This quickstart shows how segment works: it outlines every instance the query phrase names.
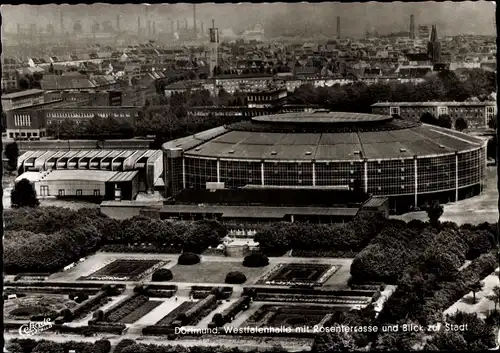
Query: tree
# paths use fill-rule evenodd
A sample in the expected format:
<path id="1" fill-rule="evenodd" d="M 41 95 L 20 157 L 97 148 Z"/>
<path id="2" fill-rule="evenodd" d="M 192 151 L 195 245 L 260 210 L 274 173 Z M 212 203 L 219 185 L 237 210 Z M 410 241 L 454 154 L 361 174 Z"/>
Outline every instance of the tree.
<path id="1" fill-rule="evenodd" d="M 476 298 L 476 293 L 481 291 L 483 289 L 484 285 L 484 283 L 480 281 L 478 281 L 473 283 L 472 283 L 469 288 L 471 290 L 473 294 L 473 302 L 476 303 L 477 303 Z"/>
<path id="2" fill-rule="evenodd" d="M 6 346 L 7 350 L 7 352 L 12 353 L 23 353 L 25 352 L 23 348 L 20 343 L 16 342 L 8 342 Z"/>
<path id="3" fill-rule="evenodd" d="M 236 271 L 232 271 L 227 274 L 225 279 L 225 283 L 230 284 L 241 284 L 245 282 L 246 281 L 246 277 L 242 272 Z"/>
<path id="4" fill-rule="evenodd" d="M 331 333 L 324 333 L 316 336 L 313 346 L 312 351 L 319 353 L 336 352 L 343 352 L 356 351 L 358 348 L 355 343 L 355 341 L 351 333 L 342 331 L 340 332 L 335 331 Z"/>
<path id="5" fill-rule="evenodd" d="M 152 280 L 153 282 L 170 281 L 173 277 L 171 270 L 162 268 L 158 270 L 153 273 Z"/>
<path id="6" fill-rule="evenodd" d="M 428 343 L 425 348 L 425 350 L 442 351 L 464 351 L 468 350 L 468 346 L 465 339 L 460 332 L 448 331 L 443 331 L 437 333 Z"/>
<path id="7" fill-rule="evenodd" d="M 148 349 L 146 345 L 136 343 L 134 344 L 133 344 L 124 348 L 121 352 L 122 353 L 148 353 Z"/>
<path id="8" fill-rule="evenodd" d="M 56 342 L 48 341 L 41 341 L 35 348 L 32 352 L 33 353 L 64 353 L 64 350 L 61 344 Z"/>
<path id="9" fill-rule="evenodd" d="M 442 205 L 440 205 L 438 201 L 434 201 L 427 207 L 426 208 L 426 212 L 429 219 L 430 224 L 434 226 L 437 226 L 439 222 L 439 219 L 442 215 L 444 211 Z"/>
<path id="10" fill-rule="evenodd" d="M 200 256 L 197 254 L 187 252 L 181 254 L 178 259 L 178 264 L 181 265 L 192 265 L 200 263 Z"/>
<path id="11" fill-rule="evenodd" d="M 500 286 L 496 286 L 492 289 L 492 293 L 486 297 L 488 299 L 494 302 L 494 310 L 497 311 L 498 304 L 500 303 Z"/>
<path id="12" fill-rule="evenodd" d="M 496 130 L 497 128 L 497 117 L 496 115 L 492 117 L 488 122 L 489 129 L 490 128 Z"/>
<path id="13" fill-rule="evenodd" d="M 438 125 L 441 127 L 451 129 L 453 124 L 452 120 L 450 116 L 446 114 L 442 115 L 440 115 L 438 119 Z"/>
<path id="14" fill-rule="evenodd" d="M 245 256 L 243 263 L 244 268 L 245 267 L 263 267 L 268 265 L 269 264 L 269 260 L 267 256 L 258 252 Z"/>
<path id="15" fill-rule="evenodd" d="M 37 198 L 36 192 L 33 184 L 27 179 L 23 179 L 16 183 L 14 188 L 11 193 L 11 205 L 16 208 L 21 207 L 34 207 L 39 206 L 39 201 Z"/>
<path id="16" fill-rule="evenodd" d="M 434 118 L 436 117 L 430 113 L 426 112 L 421 116 L 420 121 L 423 123 L 433 125 L 438 125 L 438 119 Z"/>
<path id="17" fill-rule="evenodd" d="M 459 131 L 462 131 L 467 129 L 468 127 L 467 121 L 462 117 L 459 117 L 455 122 L 455 129 Z"/>
<path id="18" fill-rule="evenodd" d="M 7 167 L 9 171 L 15 171 L 17 168 L 17 162 L 19 155 L 19 149 L 17 144 L 14 140 L 14 142 L 10 143 L 5 146 L 5 155 L 8 160 L 8 164 Z"/>

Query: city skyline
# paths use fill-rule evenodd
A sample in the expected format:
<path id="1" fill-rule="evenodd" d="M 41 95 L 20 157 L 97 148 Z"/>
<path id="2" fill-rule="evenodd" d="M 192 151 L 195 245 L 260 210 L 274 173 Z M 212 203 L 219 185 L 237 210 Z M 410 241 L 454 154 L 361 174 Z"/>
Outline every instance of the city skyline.
<path id="1" fill-rule="evenodd" d="M 482 35 L 495 35 L 495 5 L 490 2 L 482 2 L 440 3 L 365 3 L 353 4 L 339 3 L 299 4 L 196 4 L 197 27 L 203 22 L 206 30 L 214 19 L 219 28 L 230 28 L 239 33 L 259 22 L 264 26 L 267 35 L 275 36 L 298 33 L 332 35 L 336 33 L 336 16 L 341 18 L 342 34 L 348 36 L 362 36 L 367 31 L 384 34 L 392 32 L 409 31 L 410 16 L 415 15 L 415 24 L 436 24 L 441 35 L 473 34 Z M 4 32 L 11 33 L 16 31 L 18 22 L 24 26 L 34 23 L 44 28 L 51 23 L 57 32 L 60 26 L 60 14 L 62 9 L 65 25 L 65 30 L 72 29 L 73 22 L 80 21 L 86 33 L 94 21 L 102 22 L 108 20 L 116 27 L 116 14 L 121 14 L 121 30 L 135 31 L 137 27 L 137 17 L 143 17 L 142 26 L 147 26 L 146 18 L 156 24 L 158 31 L 167 30 L 171 25 L 171 20 L 180 21 L 182 27 L 187 23 L 189 28 L 193 28 L 193 15 L 192 4 L 157 4 L 149 6 L 139 5 L 112 5 L 96 3 L 92 5 L 2 5 L 1 9 L 4 21 Z M 112 6 L 114 11 L 105 11 Z"/>

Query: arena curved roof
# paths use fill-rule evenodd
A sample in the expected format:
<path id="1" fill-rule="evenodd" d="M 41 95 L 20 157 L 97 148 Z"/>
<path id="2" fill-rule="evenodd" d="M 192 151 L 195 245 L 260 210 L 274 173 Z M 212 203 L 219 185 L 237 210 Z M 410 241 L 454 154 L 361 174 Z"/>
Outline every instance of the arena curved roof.
<path id="1" fill-rule="evenodd" d="M 167 149 L 175 148 L 183 150 L 186 157 L 232 159 L 255 161 L 267 160 L 272 161 L 284 160 L 293 161 L 349 161 L 395 159 L 443 155 L 472 150 L 482 147 L 486 143 L 483 138 L 468 135 L 457 131 L 430 125 L 383 117 L 376 115 L 372 117 L 368 114 L 351 115 L 352 113 L 340 113 L 327 116 L 351 117 L 347 121 L 349 126 L 345 126 L 340 129 L 298 129 L 281 128 L 281 124 L 276 124 L 273 117 L 258 117 L 250 121 L 217 128 L 166 143 L 163 147 Z M 357 116 L 372 123 L 368 128 L 358 128 L 353 118 Z M 295 124 L 290 114 L 286 114 L 282 119 L 290 126 Z"/>

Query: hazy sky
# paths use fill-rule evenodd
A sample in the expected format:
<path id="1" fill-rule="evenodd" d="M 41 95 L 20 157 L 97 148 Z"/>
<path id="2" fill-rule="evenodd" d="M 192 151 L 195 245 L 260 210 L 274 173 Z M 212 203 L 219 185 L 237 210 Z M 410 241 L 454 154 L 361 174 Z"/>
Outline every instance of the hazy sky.
<path id="1" fill-rule="evenodd" d="M 431 2 L 411 3 L 407 2 L 381 3 L 327 3 L 309 4 L 305 3 L 295 4 L 278 3 L 266 4 L 250 4 L 246 3 L 222 5 L 210 3 L 196 5 L 197 21 L 203 21 L 206 29 L 214 18 L 218 28 L 233 28 L 236 32 L 241 31 L 260 21 L 269 35 L 286 31 L 321 31 L 326 34 L 335 34 L 336 16 L 341 16 L 342 35 L 362 35 L 368 30 L 376 30 L 382 33 L 394 31 L 408 30 L 410 14 L 415 14 L 416 25 L 437 23 L 440 35 L 451 35 L 463 33 L 492 35 L 496 33 L 495 24 L 495 2 L 486 1 L 470 2 Z M 31 5 L 1 6 L 3 25 L 7 31 L 15 31 L 17 23 L 26 24 L 35 23 L 42 27 L 52 22 L 57 32 L 60 22 L 60 8 L 64 13 L 65 30 L 71 30 L 75 20 L 81 20 L 85 31 L 89 31 L 91 23 L 95 20 L 99 21 L 110 20 L 115 27 L 117 13 L 122 13 L 121 28 L 133 30 L 137 27 L 137 17 L 141 16 L 142 26 L 146 26 L 146 17 L 155 22 L 158 29 L 169 28 L 171 18 L 175 21 L 180 20 L 182 27 L 186 18 L 191 28 L 193 21 L 193 4 L 157 5 L 150 6 L 138 5 L 117 5 L 96 4 L 92 5 Z"/>

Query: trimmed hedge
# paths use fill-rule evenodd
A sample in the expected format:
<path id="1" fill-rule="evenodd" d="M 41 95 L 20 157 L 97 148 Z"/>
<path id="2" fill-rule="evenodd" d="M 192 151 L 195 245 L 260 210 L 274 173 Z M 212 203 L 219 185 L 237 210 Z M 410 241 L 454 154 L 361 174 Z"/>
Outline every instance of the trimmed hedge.
<path id="1" fill-rule="evenodd" d="M 241 284 L 245 282 L 247 278 L 246 277 L 242 272 L 236 271 L 232 271 L 227 274 L 225 279 L 225 283 L 232 284 Z"/>
<path id="2" fill-rule="evenodd" d="M 153 273 L 152 277 L 152 281 L 157 282 L 169 281 L 173 279 L 173 275 L 171 270 L 162 268 L 163 269 L 159 269 Z"/>
<path id="3" fill-rule="evenodd" d="M 164 335 L 171 335 L 175 334 L 175 328 L 170 326 L 164 325 L 150 325 L 152 326 L 147 326 L 142 329 L 142 334 L 145 335 L 150 335 L 154 336 L 159 335 L 159 336 Z"/>
<path id="4" fill-rule="evenodd" d="M 251 298 L 248 296 L 243 296 L 235 302 L 228 308 L 221 313 L 217 313 L 213 315 L 212 322 L 217 327 L 221 327 L 225 324 L 231 322 L 238 313 L 242 311 L 247 309 L 251 302 Z"/>
<path id="5" fill-rule="evenodd" d="M 243 262 L 243 266 L 248 267 L 263 267 L 268 265 L 269 264 L 269 260 L 267 256 L 263 254 L 259 253 L 254 253 L 245 257 Z"/>
<path id="6" fill-rule="evenodd" d="M 178 259 L 178 264 L 181 265 L 192 265 L 200 263 L 201 260 L 199 255 L 194 253 L 186 252 L 182 254 L 181 254 Z"/>

